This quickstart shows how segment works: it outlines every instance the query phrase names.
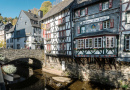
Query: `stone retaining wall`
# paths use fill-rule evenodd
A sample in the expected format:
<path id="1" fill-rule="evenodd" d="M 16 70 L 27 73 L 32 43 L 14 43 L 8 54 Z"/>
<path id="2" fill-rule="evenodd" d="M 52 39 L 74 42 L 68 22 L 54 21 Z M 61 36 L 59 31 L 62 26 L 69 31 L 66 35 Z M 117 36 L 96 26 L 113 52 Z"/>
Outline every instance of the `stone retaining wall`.
<path id="1" fill-rule="evenodd" d="M 66 58 L 60 57 L 62 58 L 52 57 L 48 57 L 47 60 L 47 67 L 50 67 L 54 69 L 61 70 L 62 70 L 62 61 L 65 61 L 66 72 L 64 74 L 72 76 L 72 77 L 76 77 L 83 80 L 88 81 L 93 81 L 98 82 L 102 84 L 106 84 L 117 87 L 121 87 L 125 85 L 128 85 L 128 82 L 130 85 L 130 62 L 125 62 L 121 61 L 123 62 L 115 61 L 117 60 L 113 58 L 109 59 L 92 58 L 77 58 L 74 60 L 73 60 L 70 58 Z"/>

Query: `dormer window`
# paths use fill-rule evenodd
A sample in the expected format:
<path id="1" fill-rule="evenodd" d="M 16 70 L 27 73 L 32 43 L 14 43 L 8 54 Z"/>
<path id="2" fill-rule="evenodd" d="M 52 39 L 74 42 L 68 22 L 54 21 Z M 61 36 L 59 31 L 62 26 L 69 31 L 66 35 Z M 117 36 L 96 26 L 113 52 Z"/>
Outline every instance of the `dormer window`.
<path id="1" fill-rule="evenodd" d="M 107 20 L 103 22 L 103 29 L 106 29 L 110 27 L 110 20 Z"/>
<path id="2" fill-rule="evenodd" d="M 85 16 L 85 9 L 81 9 L 81 13 L 80 14 L 81 16 Z"/>
<path id="3" fill-rule="evenodd" d="M 130 11 L 126 13 L 126 23 L 129 24 L 130 24 Z"/>
<path id="4" fill-rule="evenodd" d="M 109 5 L 108 0 L 106 3 L 105 1 L 102 5 L 102 10 L 105 10 L 109 8 Z"/>
<path id="5" fill-rule="evenodd" d="M 78 17 L 78 11 L 75 11 L 75 17 Z"/>
<path id="6" fill-rule="evenodd" d="M 80 31 L 81 33 L 85 33 L 86 31 L 85 30 L 85 26 L 81 26 Z"/>

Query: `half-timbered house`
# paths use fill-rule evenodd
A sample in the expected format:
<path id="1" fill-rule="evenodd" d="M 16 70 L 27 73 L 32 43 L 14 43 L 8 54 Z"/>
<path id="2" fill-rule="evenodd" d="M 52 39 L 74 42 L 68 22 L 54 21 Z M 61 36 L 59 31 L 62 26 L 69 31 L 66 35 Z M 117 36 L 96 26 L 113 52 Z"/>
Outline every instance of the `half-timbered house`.
<path id="1" fill-rule="evenodd" d="M 73 7 L 74 15 L 73 22 L 74 20 L 74 30 L 75 30 L 73 42 L 75 43 L 74 46 L 74 56 L 77 58 L 83 58 L 81 57 L 92 58 L 114 58 L 118 57 L 118 46 L 119 30 L 118 32 L 119 26 L 119 0 L 103 0 L 105 1 L 97 0 L 89 0 L 91 1 L 85 0 L 75 0 L 76 3 L 75 3 Z"/>
<path id="2" fill-rule="evenodd" d="M 120 4 L 121 2 L 120 7 L 120 17 L 121 15 L 120 20 L 120 27 L 119 31 L 120 35 L 119 42 L 120 40 L 119 49 L 119 55 L 118 60 L 123 61 L 130 61 L 130 0 L 119 0 L 121 1 Z"/>
<path id="3" fill-rule="evenodd" d="M 57 5 L 52 7 L 52 8 L 41 20 L 42 23 L 41 26 L 43 34 L 45 51 L 46 56 L 46 60 L 53 60 L 53 61 L 57 60 L 61 59 L 59 60 L 65 61 L 64 58 L 66 57 L 70 57 L 71 59 L 72 53 L 72 49 L 71 42 L 72 44 L 71 36 L 72 38 L 71 30 L 71 26 L 72 26 L 70 22 L 71 16 L 71 6 L 73 2 L 73 0 L 64 0 L 58 4 Z"/>

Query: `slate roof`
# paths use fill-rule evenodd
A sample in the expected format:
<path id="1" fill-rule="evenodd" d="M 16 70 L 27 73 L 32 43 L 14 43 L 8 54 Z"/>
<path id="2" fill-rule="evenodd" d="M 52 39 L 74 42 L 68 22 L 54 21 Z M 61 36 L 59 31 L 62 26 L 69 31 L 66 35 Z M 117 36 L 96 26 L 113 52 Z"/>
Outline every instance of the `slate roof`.
<path id="1" fill-rule="evenodd" d="M 76 0 L 75 1 L 72 8 L 75 9 L 77 9 L 84 6 L 92 4 L 98 2 L 105 1 L 103 0 L 78 0 L 80 1 Z M 77 1 L 78 1 L 78 2 L 77 3 Z"/>
<path id="2" fill-rule="evenodd" d="M 65 0 L 61 2 L 60 3 L 53 7 L 52 8 L 50 11 L 45 14 L 41 20 L 45 19 L 60 12 L 66 9 L 72 4 L 74 0 Z"/>
<path id="3" fill-rule="evenodd" d="M 28 17 L 29 19 L 30 17 L 30 20 L 39 21 L 41 19 L 40 16 L 33 14 L 33 13 L 22 10 Z M 39 27 L 40 29 L 40 25 L 39 24 L 35 24 L 31 21 L 31 25 L 34 27 Z"/>
<path id="4" fill-rule="evenodd" d="M 14 25 L 11 29 L 8 29 L 10 30 L 5 33 L 10 33 L 14 31 L 15 27 Z"/>
<path id="5" fill-rule="evenodd" d="M 30 12 L 25 11 L 23 10 L 24 13 L 31 19 L 36 21 L 40 20 L 40 16 L 36 15 L 36 16 L 35 18 L 34 15 L 36 14 L 34 14 Z"/>
<path id="6" fill-rule="evenodd" d="M 86 33 L 85 33 L 74 38 L 74 39 L 78 38 L 87 37 L 93 36 L 106 35 L 118 35 L 118 33 L 116 32 L 112 32 L 108 30 L 104 29 L 104 30 L 94 32 Z"/>

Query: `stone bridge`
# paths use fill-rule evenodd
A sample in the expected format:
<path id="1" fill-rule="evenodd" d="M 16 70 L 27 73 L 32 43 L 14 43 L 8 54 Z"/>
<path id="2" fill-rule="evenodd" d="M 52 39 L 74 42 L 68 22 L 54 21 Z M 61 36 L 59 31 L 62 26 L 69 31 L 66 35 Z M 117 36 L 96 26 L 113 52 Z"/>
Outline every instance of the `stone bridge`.
<path id="1" fill-rule="evenodd" d="M 9 62 L 17 59 L 24 58 L 33 58 L 38 60 L 42 62 L 43 62 L 44 58 L 44 51 L 42 50 L 36 50 L 22 49 L 0 49 L 0 55 L 1 53 L 3 57 L 4 56 L 8 61 Z"/>

